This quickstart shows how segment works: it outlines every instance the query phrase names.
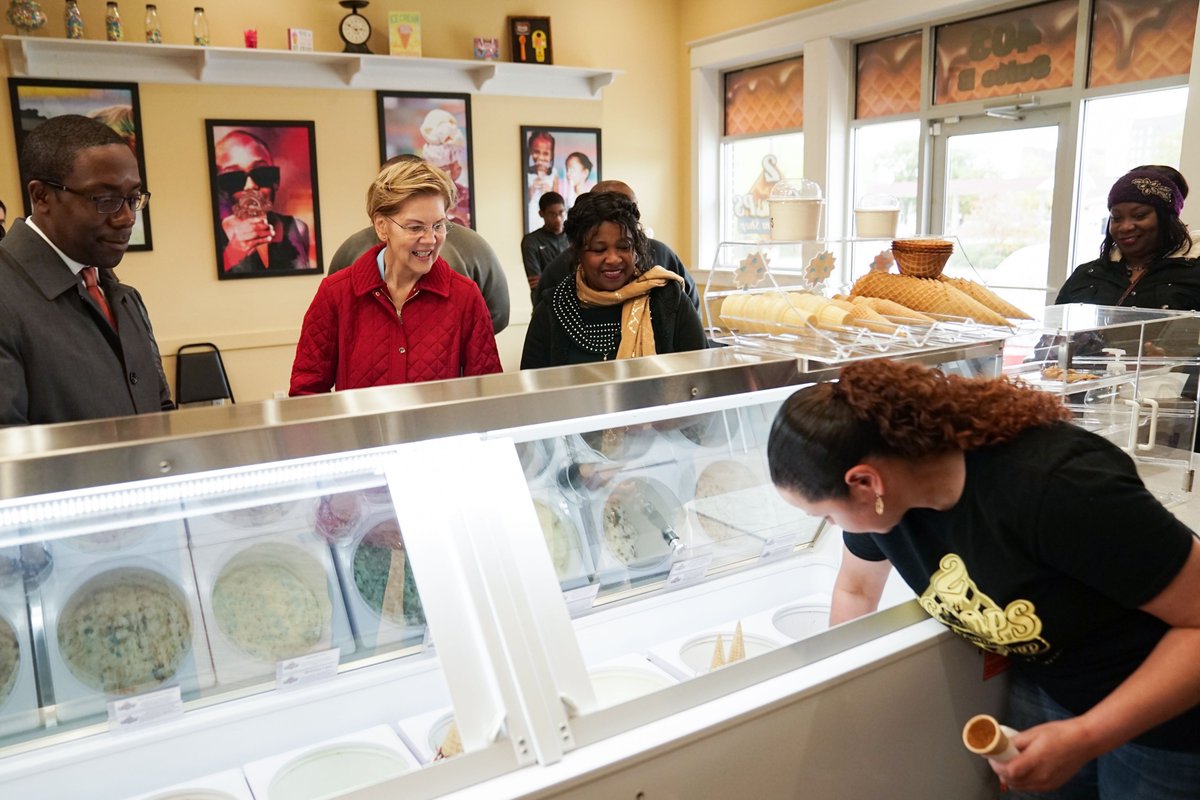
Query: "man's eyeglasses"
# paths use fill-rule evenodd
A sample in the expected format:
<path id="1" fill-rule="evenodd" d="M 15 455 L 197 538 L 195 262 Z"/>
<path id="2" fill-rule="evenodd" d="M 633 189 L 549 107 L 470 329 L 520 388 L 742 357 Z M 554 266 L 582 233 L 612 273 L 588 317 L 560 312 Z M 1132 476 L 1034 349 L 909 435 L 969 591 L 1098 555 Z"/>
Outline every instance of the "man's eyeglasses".
<path id="1" fill-rule="evenodd" d="M 444 237 L 448 232 L 452 224 L 449 220 L 442 220 L 437 222 L 430 226 L 417 223 L 401 224 L 395 220 L 389 217 L 384 217 L 387 219 L 412 238 L 420 238 L 428 231 L 432 231 L 435 236 L 440 237 Z"/>
<path id="2" fill-rule="evenodd" d="M 234 194 L 243 190 L 248 176 L 259 188 L 277 188 L 280 181 L 280 168 L 276 166 L 259 166 L 247 171 L 238 170 L 219 173 L 216 177 L 216 182 L 219 190 L 227 194 Z"/>
<path id="3" fill-rule="evenodd" d="M 92 196 L 70 188 L 63 184 L 40 179 L 41 183 L 56 189 L 89 199 L 94 203 L 98 213 L 104 215 L 112 215 L 118 213 L 126 203 L 132 211 L 137 212 L 143 209 L 148 205 L 151 196 L 150 192 L 139 192 L 128 196 L 106 195 Z"/>

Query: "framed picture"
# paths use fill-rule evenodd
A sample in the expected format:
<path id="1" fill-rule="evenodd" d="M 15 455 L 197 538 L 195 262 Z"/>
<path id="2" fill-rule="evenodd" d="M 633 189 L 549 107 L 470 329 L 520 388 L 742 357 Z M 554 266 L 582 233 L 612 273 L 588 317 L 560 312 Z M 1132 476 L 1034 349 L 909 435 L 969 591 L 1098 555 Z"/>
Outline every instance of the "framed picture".
<path id="1" fill-rule="evenodd" d="M 508 17 L 511 61 L 521 63 L 552 64 L 552 48 L 549 17 Z"/>
<path id="2" fill-rule="evenodd" d="M 320 274 L 323 270 L 321 247 L 314 122 L 308 121 L 205 120 L 207 139 L 218 278 L 223 279 Z"/>
<path id="3" fill-rule="evenodd" d="M 111 127 L 126 140 L 136 157 L 144 191 L 151 191 L 145 165 L 137 84 L 46 79 L 9 78 L 10 99 L 18 159 L 27 134 L 51 118 L 69 114 L 88 116 L 103 122 Z M 153 250 L 150 219 L 151 205 L 139 211 L 130 239 L 129 251 L 146 251 Z M 25 174 L 22 164 L 20 178 L 25 215 L 31 215 L 32 208 L 26 187 L 31 177 Z"/>
<path id="4" fill-rule="evenodd" d="M 466 94 L 432 94 L 412 92 L 378 91 L 377 100 L 380 152 L 380 163 L 401 154 L 414 154 L 445 171 L 456 185 L 458 193 L 457 205 L 448 210 L 447 215 L 454 223 L 476 228 L 473 190 L 473 172 L 470 95 Z"/>
<path id="5" fill-rule="evenodd" d="M 524 229 L 527 234 L 541 227 L 543 223 L 539 215 L 539 201 L 543 193 L 553 190 L 563 196 L 568 212 L 578 195 L 590 191 L 601 178 L 601 130 L 597 128 L 556 128 L 541 126 L 522 126 L 520 130 L 522 154 L 521 165 L 524 217 Z"/>

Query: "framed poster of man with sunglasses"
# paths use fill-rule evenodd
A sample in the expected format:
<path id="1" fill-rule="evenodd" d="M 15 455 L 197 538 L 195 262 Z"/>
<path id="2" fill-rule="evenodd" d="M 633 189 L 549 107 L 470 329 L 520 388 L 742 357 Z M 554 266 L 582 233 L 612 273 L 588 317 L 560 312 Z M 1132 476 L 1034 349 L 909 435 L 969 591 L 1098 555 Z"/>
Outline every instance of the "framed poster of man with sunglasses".
<path id="1" fill-rule="evenodd" d="M 10 99 L 18 159 L 27 134 L 51 118 L 69 114 L 83 115 L 105 123 L 125 139 L 136 156 L 142 183 L 142 193 L 149 193 L 149 183 L 145 165 L 137 84 L 49 79 L 8 78 Z M 149 205 L 144 203 L 136 210 L 137 218 L 130 236 L 128 251 L 152 251 L 152 242 Z M 24 175 L 23 166 L 20 176 L 25 215 L 29 216 L 32 208 L 26 187 L 33 176 Z"/>
<path id="2" fill-rule="evenodd" d="M 323 271 L 321 248 L 314 122 L 306 121 L 206 120 L 218 277 L 222 279 L 319 274 Z"/>

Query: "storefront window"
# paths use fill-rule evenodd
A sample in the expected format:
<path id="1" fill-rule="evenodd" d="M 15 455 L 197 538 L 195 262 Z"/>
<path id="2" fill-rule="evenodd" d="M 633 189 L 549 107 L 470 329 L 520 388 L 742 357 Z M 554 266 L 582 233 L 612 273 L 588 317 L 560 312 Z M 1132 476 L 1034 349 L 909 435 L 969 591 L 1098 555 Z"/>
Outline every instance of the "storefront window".
<path id="1" fill-rule="evenodd" d="M 864 119 L 919 112 L 920 106 L 922 32 L 915 32 L 857 46 L 856 51 L 855 118 Z"/>
<path id="2" fill-rule="evenodd" d="M 940 26 L 935 29 L 935 59 L 934 104 L 940 104 L 1005 96 L 1072 86 L 1079 7 L 1078 0 L 1056 0 L 989 16 Z"/>
<path id="3" fill-rule="evenodd" d="M 1095 0 L 1088 74 L 1088 87 L 1098 87 L 1171 76 L 1189 74 L 1198 6 L 1196 0 L 1158 0 L 1151 4 L 1143 0 Z"/>
<path id="4" fill-rule="evenodd" d="M 865 125 L 855 130 L 854 137 L 854 189 L 853 200 L 856 205 L 866 196 L 884 194 L 896 197 L 900 204 L 900 217 L 897 231 L 899 235 L 914 235 L 917 231 L 917 196 L 919 153 L 921 122 L 914 119 L 895 122 Z"/>
<path id="5" fill-rule="evenodd" d="M 1149 163 L 1178 167 L 1181 154 L 1185 111 L 1188 95 L 1187 86 L 1163 90 L 1089 100 L 1084 105 L 1080 181 L 1078 189 L 1076 227 L 1073 233 L 1072 266 L 1087 262 L 1097 257 L 1107 222 L 1107 194 L 1113 182 L 1131 168 Z"/>
<path id="6" fill-rule="evenodd" d="M 756 241 L 769 237 L 769 210 L 767 199 L 774 184 L 782 179 L 803 177 L 803 57 L 798 57 L 729 73 L 725 75 L 724 139 L 722 146 L 721 217 L 722 240 Z"/>

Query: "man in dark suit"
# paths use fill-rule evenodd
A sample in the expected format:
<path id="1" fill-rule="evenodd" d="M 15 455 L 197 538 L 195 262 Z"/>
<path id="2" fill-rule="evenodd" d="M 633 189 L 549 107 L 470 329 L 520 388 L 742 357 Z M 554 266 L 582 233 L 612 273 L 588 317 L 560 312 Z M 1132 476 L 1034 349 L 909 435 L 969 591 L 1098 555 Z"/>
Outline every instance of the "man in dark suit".
<path id="1" fill-rule="evenodd" d="M 127 249 L 136 214 L 148 202 L 135 156 L 123 139 L 104 124 L 81 116 L 65 115 L 46 121 L 27 136 L 21 154 L 33 210 L 29 219 L 16 221 L 0 243 L 0 425 L 52 423 L 154 412 L 173 407 L 146 309 L 138 292 L 112 275 Z"/>

